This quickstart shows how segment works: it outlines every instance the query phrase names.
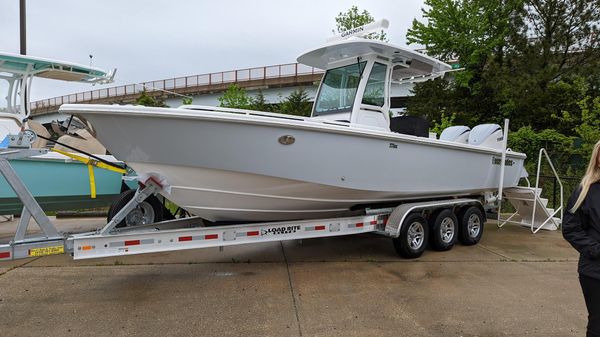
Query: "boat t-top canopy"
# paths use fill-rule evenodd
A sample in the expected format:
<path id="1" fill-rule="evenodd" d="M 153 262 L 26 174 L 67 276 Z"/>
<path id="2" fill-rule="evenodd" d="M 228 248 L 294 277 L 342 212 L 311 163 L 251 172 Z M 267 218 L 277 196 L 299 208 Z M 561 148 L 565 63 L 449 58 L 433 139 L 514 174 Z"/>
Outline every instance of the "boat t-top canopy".
<path id="1" fill-rule="evenodd" d="M 358 37 L 351 37 L 344 40 L 331 42 L 319 48 L 305 52 L 297 58 L 297 62 L 321 69 L 327 69 L 329 64 L 346 59 L 355 59 L 362 56 L 372 54 L 389 59 L 395 64 L 401 64 L 405 66 L 401 74 L 394 74 L 401 77 L 416 76 L 435 73 L 442 73 L 453 69 L 450 65 L 418 52 L 377 40 L 371 40 Z"/>
<path id="2" fill-rule="evenodd" d="M 115 74 L 115 70 L 108 73 L 100 69 L 73 63 L 23 55 L 0 52 L 0 71 L 23 76 L 33 76 L 58 80 L 102 84 L 112 82 Z"/>

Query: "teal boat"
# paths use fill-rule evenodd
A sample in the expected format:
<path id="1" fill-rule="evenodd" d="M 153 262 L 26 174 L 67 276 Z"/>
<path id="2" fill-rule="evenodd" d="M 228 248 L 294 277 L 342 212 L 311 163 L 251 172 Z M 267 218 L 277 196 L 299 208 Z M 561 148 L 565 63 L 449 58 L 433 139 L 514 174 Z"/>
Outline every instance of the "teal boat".
<path id="1" fill-rule="evenodd" d="M 108 206 L 122 190 L 122 173 L 93 167 L 93 180 L 87 164 L 76 160 L 68 153 L 49 152 L 46 154 L 25 159 L 12 160 L 11 164 L 32 194 L 37 200 L 45 211 L 84 209 Z M 112 81 L 115 72 L 108 73 L 100 69 L 66 62 L 6 53 L 0 53 L 0 119 L 0 148 L 6 148 L 8 144 L 8 135 L 18 134 L 23 128 L 32 129 L 41 135 L 46 130 L 40 125 L 29 119 L 29 94 L 33 78 L 39 77 L 64 81 L 92 83 L 108 83 Z M 0 215 L 21 213 L 22 205 L 4 178 L 0 174 Z M 104 147 L 98 145 L 97 140 L 89 139 L 77 139 L 69 144 L 82 145 L 73 147 L 88 149 L 87 152 L 112 163 L 123 165 L 113 157 L 106 154 Z M 40 138 L 33 146 L 46 148 L 47 142 Z M 95 145 L 90 147 L 97 151 L 90 151 L 88 146 L 91 141 Z"/>

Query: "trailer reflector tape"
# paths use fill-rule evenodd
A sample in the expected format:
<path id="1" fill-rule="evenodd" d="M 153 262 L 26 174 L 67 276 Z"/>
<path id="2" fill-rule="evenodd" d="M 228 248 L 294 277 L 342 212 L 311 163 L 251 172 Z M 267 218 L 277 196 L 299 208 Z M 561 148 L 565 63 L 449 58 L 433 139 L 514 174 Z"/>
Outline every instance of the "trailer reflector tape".
<path id="1" fill-rule="evenodd" d="M 5 251 L 7 252 L 0 252 L 0 259 L 9 258 L 11 257 L 11 252 L 9 251 Z"/>
<path id="2" fill-rule="evenodd" d="M 87 246 L 83 246 L 80 248 L 84 251 L 92 250 L 94 247 L 90 245 L 85 245 Z"/>
<path id="3" fill-rule="evenodd" d="M 249 231 L 248 233 L 247 231 L 247 236 L 257 236 L 259 235 L 259 231 Z"/>
<path id="4" fill-rule="evenodd" d="M 148 244 L 153 244 L 155 240 L 153 239 L 146 239 L 142 240 L 128 240 L 124 241 L 112 242 L 108 246 L 112 248 L 115 247 L 119 247 L 132 246 Z"/>
<path id="5" fill-rule="evenodd" d="M 378 223 L 378 221 L 376 220 L 374 220 L 370 222 L 370 225 L 377 225 Z"/>
<path id="6" fill-rule="evenodd" d="M 326 226 L 324 225 L 318 225 L 316 226 L 311 226 L 305 227 L 305 231 L 316 231 L 325 230 L 326 228 Z"/>
<path id="7" fill-rule="evenodd" d="M 213 239 L 218 239 L 218 234 L 207 234 L 209 235 L 205 235 L 204 238 L 204 239 L 208 240 Z"/>
<path id="8" fill-rule="evenodd" d="M 179 237 L 178 240 L 179 242 L 192 241 L 193 239 L 193 237 L 191 236 L 182 236 L 184 237 Z"/>
<path id="9" fill-rule="evenodd" d="M 358 228 L 359 227 L 364 227 L 364 223 L 360 222 L 362 223 L 358 223 L 354 226 Z"/>

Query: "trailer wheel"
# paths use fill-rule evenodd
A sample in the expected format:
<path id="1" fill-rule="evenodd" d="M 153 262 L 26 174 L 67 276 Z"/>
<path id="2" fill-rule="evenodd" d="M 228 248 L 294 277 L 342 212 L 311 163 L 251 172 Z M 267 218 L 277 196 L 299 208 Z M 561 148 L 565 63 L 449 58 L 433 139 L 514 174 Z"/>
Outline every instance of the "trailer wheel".
<path id="1" fill-rule="evenodd" d="M 416 258 L 422 255 L 426 248 L 429 232 L 429 228 L 425 219 L 419 214 L 414 213 L 408 215 L 402 224 L 400 232 L 398 237 L 393 239 L 393 243 L 397 253 L 404 258 Z"/>
<path id="2" fill-rule="evenodd" d="M 128 214 L 124 220 L 117 224 L 116 228 L 126 227 L 130 227 L 162 221 L 163 219 L 163 206 L 156 196 L 151 195 Z M 109 209 L 107 219 L 108 222 L 134 197 L 136 190 L 127 190 L 119 195 L 119 196 L 112 204 Z"/>
<path id="3" fill-rule="evenodd" d="M 430 241 L 432 248 L 438 251 L 446 251 L 451 249 L 454 245 L 456 243 L 459 225 L 457 217 L 451 209 L 445 209 L 433 214 L 430 220 L 431 231 L 430 236 Z"/>
<path id="4" fill-rule="evenodd" d="M 467 208 L 461 213 L 460 218 L 460 225 L 459 236 L 458 238 L 461 243 L 465 245 L 472 245 L 477 244 L 480 240 L 482 236 L 483 232 L 484 219 L 483 215 L 481 211 L 478 207 L 472 206 Z"/>

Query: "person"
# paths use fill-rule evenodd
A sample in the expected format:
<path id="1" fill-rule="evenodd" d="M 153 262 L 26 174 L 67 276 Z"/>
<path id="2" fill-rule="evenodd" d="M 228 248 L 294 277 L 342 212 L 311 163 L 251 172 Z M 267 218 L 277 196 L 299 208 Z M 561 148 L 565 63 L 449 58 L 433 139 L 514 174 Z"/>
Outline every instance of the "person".
<path id="1" fill-rule="evenodd" d="M 563 223 L 563 236 L 580 254 L 578 266 L 579 278 L 588 313 L 587 337 L 600 337 L 600 141 L 595 144 L 587 170 L 578 187 L 569 200 Z"/>

